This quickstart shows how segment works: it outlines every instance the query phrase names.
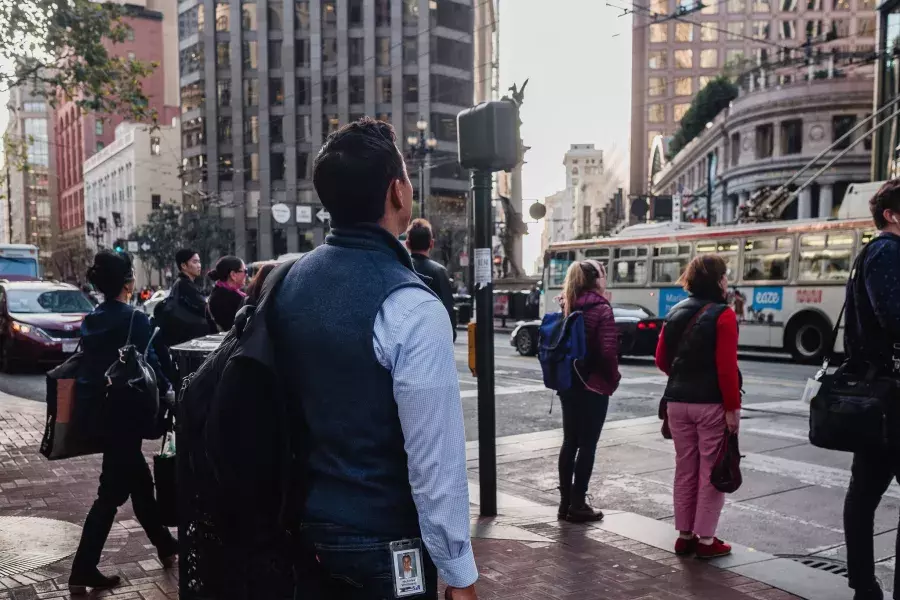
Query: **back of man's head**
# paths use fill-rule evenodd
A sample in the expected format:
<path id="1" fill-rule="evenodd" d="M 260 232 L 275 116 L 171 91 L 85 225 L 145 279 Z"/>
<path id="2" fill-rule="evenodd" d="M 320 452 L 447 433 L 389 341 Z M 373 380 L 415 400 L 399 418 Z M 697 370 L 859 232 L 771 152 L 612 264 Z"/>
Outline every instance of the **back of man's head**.
<path id="1" fill-rule="evenodd" d="M 315 159 L 313 178 L 315 188 L 322 203 L 331 215 L 332 223 L 339 226 L 360 223 L 378 223 L 385 214 L 385 202 L 389 187 L 396 180 L 405 178 L 403 160 L 395 144 L 396 137 L 391 124 L 364 118 L 349 124 L 329 135 Z"/>
<path id="2" fill-rule="evenodd" d="M 411 223 L 407 233 L 407 245 L 410 251 L 422 253 L 427 252 L 431 249 L 433 238 L 433 233 L 430 223 L 424 219 L 420 218 L 415 220 Z"/>
<path id="3" fill-rule="evenodd" d="M 876 227 L 881 231 L 891 225 L 900 225 L 900 179 L 894 179 L 886 182 L 869 201 L 869 207 Z"/>

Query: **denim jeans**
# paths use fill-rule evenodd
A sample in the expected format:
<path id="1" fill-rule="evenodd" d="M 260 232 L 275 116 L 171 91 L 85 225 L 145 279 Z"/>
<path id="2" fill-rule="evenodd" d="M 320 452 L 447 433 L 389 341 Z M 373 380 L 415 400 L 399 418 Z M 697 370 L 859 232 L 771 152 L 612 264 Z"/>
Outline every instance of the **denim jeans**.
<path id="1" fill-rule="evenodd" d="M 609 396 L 581 389 L 564 392 L 560 394 L 562 409 L 564 439 L 561 447 L 558 464 L 560 484 L 565 494 L 571 489 L 574 494 L 583 495 L 587 493 L 594 464 L 597 445 L 606 419 L 609 403 Z"/>
<path id="2" fill-rule="evenodd" d="M 393 536 L 377 535 L 330 523 L 304 523 L 301 528 L 301 537 L 304 544 L 314 548 L 320 571 L 321 580 L 316 588 L 329 600 L 389 600 L 394 598 L 392 571 L 393 565 L 389 546 L 391 542 L 420 536 L 419 531 Z M 410 597 L 417 599 L 437 599 L 437 570 L 423 544 L 422 548 L 426 593 Z M 295 596 L 295 600 L 305 600 L 312 597 L 300 581 Z"/>

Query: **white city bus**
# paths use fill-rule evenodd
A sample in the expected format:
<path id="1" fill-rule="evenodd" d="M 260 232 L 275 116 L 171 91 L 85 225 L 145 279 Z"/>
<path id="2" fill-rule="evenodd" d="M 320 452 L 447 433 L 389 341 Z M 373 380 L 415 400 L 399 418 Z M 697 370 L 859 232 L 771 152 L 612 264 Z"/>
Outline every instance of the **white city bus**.
<path id="1" fill-rule="evenodd" d="M 0 244 L 0 279 L 13 280 L 35 280 L 40 279 L 39 251 L 37 246 L 24 244 Z"/>
<path id="2" fill-rule="evenodd" d="M 559 310 L 554 298 L 561 293 L 566 271 L 573 260 L 589 258 L 602 262 L 607 268 L 610 299 L 614 304 L 636 304 L 659 316 L 665 316 L 669 309 L 688 295 L 675 283 L 691 258 L 704 253 L 718 253 L 728 262 L 731 289 L 730 298 L 740 321 L 740 347 L 790 352 L 797 361 L 819 361 L 829 349 L 831 333 L 844 299 L 844 290 L 854 258 L 875 233 L 871 217 L 836 220 L 794 221 L 707 228 L 701 225 L 681 223 L 648 224 L 629 227 L 616 237 L 551 244 L 545 259 L 544 280 L 544 311 Z M 834 349 L 842 352 L 842 333 Z"/>

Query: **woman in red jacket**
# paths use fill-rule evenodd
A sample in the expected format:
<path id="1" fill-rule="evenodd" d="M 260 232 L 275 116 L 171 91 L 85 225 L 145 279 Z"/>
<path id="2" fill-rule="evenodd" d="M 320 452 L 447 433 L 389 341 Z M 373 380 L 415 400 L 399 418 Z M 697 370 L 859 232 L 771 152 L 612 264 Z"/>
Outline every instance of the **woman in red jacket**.
<path id="1" fill-rule="evenodd" d="M 587 346 L 587 358 L 576 366 L 578 384 L 571 390 L 560 393 L 562 407 L 564 437 L 559 457 L 559 468 L 561 501 L 558 513 L 559 518 L 575 522 L 597 521 L 603 518 L 602 512 L 591 507 L 586 496 L 595 458 L 596 447 L 607 415 L 610 395 L 616 390 L 620 379 L 618 368 L 618 338 L 612 308 L 604 296 L 607 281 L 604 267 L 598 261 L 588 260 L 573 263 L 567 271 L 562 301 L 564 314 L 568 316 L 573 311 L 583 311 Z"/>
<path id="2" fill-rule="evenodd" d="M 714 537 L 725 496 L 711 485 L 710 478 L 720 444 L 726 431 L 737 431 L 740 417 L 740 376 L 737 359 L 738 327 L 736 315 L 726 302 L 727 285 L 727 265 L 721 257 L 714 255 L 696 256 L 678 281 L 691 296 L 670 309 L 660 336 L 656 353 L 656 365 L 669 376 L 664 396 L 667 403 L 667 415 L 676 453 L 676 466 L 673 491 L 676 527 L 680 532 L 674 548 L 677 554 L 695 554 L 699 558 L 712 558 L 730 554 L 731 546 Z"/>

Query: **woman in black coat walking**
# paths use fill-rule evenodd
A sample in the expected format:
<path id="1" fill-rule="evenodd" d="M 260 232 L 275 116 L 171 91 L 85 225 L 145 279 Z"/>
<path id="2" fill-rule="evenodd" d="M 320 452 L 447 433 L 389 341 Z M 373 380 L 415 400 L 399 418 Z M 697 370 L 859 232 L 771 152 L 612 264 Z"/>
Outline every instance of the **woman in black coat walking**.
<path id="1" fill-rule="evenodd" d="M 218 260 L 214 269 L 208 273 L 208 277 L 216 283 L 208 299 L 208 309 L 212 319 L 220 332 L 228 331 L 233 327 L 236 313 L 242 305 L 246 296 L 242 289 L 246 280 L 246 267 L 242 260 L 234 256 L 225 256 Z"/>

